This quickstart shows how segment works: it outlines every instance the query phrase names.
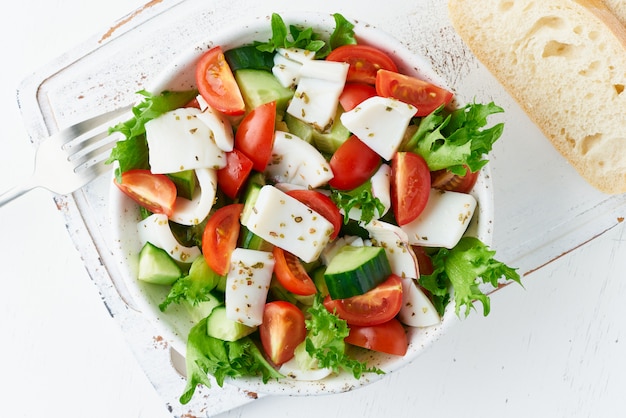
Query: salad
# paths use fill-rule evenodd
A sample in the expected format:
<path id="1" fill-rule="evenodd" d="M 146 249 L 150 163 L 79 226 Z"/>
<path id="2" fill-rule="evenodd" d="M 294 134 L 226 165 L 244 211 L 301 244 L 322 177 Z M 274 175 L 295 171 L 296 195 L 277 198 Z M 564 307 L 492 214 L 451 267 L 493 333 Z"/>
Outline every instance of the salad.
<path id="1" fill-rule="evenodd" d="M 227 378 L 258 376 L 265 382 L 275 379 L 317 380 L 346 371 L 357 379 L 368 373 L 385 373 L 352 355 L 356 347 L 402 357 L 408 350 L 407 328 L 438 325 L 447 306 L 453 302 L 456 314 L 467 316 L 479 300 L 485 316 L 490 312 L 489 299 L 480 286 L 496 286 L 502 281 L 521 282 L 516 270 L 496 260 L 494 250 L 466 232 L 478 205 L 471 192 L 493 144 L 502 134 L 503 124 L 488 125 L 488 116 L 504 111 L 493 103 L 472 103 L 454 109 L 452 92 L 399 71 L 391 55 L 357 40 L 352 22 L 335 13 L 335 28 L 327 39 L 310 28 L 287 25 L 278 14 L 271 15 L 271 38 L 233 48 L 211 47 L 196 61 L 194 89 L 181 91 L 139 92 L 144 98 L 133 110 L 133 118 L 110 129 L 124 134 L 107 161 L 116 166 L 114 184 L 139 205 L 142 217 L 136 228 L 142 248 L 138 256 L 137 280 L 168 289 L 158 308 L 165 313 L 175 305 L 183 306 L 195 321 L 186 342 L 187 384 L 179 401 L 189 403 L 198 384 L 211 386 L 210 374 L 221 386 Z"/>

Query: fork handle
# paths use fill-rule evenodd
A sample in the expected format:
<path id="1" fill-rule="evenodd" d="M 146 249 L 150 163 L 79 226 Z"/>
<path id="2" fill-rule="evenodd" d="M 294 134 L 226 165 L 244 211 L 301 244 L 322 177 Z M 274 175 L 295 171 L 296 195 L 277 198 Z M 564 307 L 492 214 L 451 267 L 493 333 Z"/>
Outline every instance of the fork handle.
<path id="1" fill-rule="evenodd" d="M 29 181 L 21 185 L 16 186 L 0 194 L 0 207 L 4 206 L 5 204 L 10 202 L 36 187 L 31 181 Z"/>

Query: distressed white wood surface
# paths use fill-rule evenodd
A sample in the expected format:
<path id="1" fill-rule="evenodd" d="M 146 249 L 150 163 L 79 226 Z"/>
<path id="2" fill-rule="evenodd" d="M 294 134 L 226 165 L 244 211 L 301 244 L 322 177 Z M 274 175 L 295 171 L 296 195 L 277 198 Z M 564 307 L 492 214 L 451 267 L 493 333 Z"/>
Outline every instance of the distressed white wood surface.
<path id="1" fill-rule="evenodd" d="M 622 417 L 626 401 L 622 394 L 626 382 L 624 348 L 626 330 L 625 283 L 626 260 L 625 227 L 621 224 L 593 241 L 525 278 L 525 290 L 512 285 L 492 297 L 492 313 L 487 319 L 475 314 L 407 368 L 372 386 L 352 393 L 315 398 L 288 398 L 266 397 L 220 416 L 229 417 L 315 417 L 412 416 L 416 415 L 506 417 Z M 47 191 L 37 190 L 0 210 L 0 252 L 3 286 L 0 296 L 1 370 L 0 417 L 166 417 L 170 415 L 130 351 L 121 332 L 83 268 L 82 262 L 65 229 L 64 221 Z M 15 100 L 15 89 L 26 75 L 51 61 L 121 16 L 143 5 L 143 0 L 114 0 L 104 3 L 86 3 L 75 0 L 56 1 L 26 0 L 12 5 L 0 27 L 5 67 L 0 82 L 4 152 L 0 153 L 0 191 L 29 173 L 32 154 Z M 385 17 L 408 23 L 414 32 L 430 25 L 407 16 Z M 361 10 L 361 16 L 375 22 L 379 9 L 372 7 Z M 259 3 L 259 9 L 270 3 Z"/>

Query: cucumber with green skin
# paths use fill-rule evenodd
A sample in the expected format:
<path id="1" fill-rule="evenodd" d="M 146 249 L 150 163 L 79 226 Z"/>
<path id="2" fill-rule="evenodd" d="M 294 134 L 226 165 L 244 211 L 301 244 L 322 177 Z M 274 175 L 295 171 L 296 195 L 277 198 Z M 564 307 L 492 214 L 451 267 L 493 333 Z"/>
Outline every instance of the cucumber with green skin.
<path id="1" fill-rule="evenodd" d="M 391 274 L 391 267 L 383 247 L 345 245 L 340 249 L 336 255 L 332 258 L 324 273 L 324 279 L 329 294 L 332 299 L 343 299 L 363 294 L 380 284 Z"/>
<path id="2" fill-rule="evenodd" d="M 241 69 L 248 69 L 263 70 L 271 72 L 274 65 L 274 54 L 269 52 L 262 51 L 258 49 L 253 45 L 246 45 L 241 47 L 231 49 L 224 52 L 225 58 L 229 65 L 231 71 L 235 72 Z"/>
<path id="3" fill-rule="evenodd" d="M 252 232 L 246 227 L 241 224 L 241 228 L 239 240 L 239 246 L 242 248 L 258 250 L 265 251 L 272 251 L 273 245 L 268 242 L 262 238 Z"/>
<path id="4" fill-rule="evenodd" d="M 294 91 L 281 85 L 274 75 L 270 72 L 262 70 L 248 69 L 241 69 L 234 72 L 235 78 L 240 89 L 245 102 L 248 109 L 254 109 L 261 105 L 276 100 L 277 116 L 281 120 L 289 102 L 293 96 Z"/>
<path id="5" fill-rule="evenodd" d="M 171 285 L 184 274 L 180 267 L 172 257 L 164 250 L 155 246 L 148 241 L 142 248 L 139 255 L 138 275 L 138 279 L 145 282 L 162 285 Z"/>
<path id="6" fill-rule="evenodd" d="M 207 335 L 226 341 L 235 341 L 248 335 L 255 331 L 258 327 L 251 327 L 236 321 L 227 318 L 225 306 L 221 305 L 214 308 L 207 319 Z"/>
<path id="7" fill-rule="evenodd" d="M 320 152 L 331 155 L 339 148 L 339 146 L 349 138 L 351 134 L 341 122 L 340 117 L 343 111 L 339 105 L 331 127 L 328 131 L 322 132 L 319 131 L 311 125 L 287 113 L 284 115 L 284 120 L 289 130 L 289 132 L 314 145 Z"/>
<path id="8" fill-rule="evenodd" d="M 243 199 L 244 207 L 241 216 L 241 221 L 242 225 L 245 225 L 248 218 L 249 217 L 255 202 L 261 189 L 266 183 L 265 179 L 262 173 L 253 173 L 247 181 L 246 188 L 244 192 Z"/>
<path id="9" fill-rule="evenodd" d="M 196 174 L 194 170 L 186 170 L 174 173 L 166 174 L 174 183 L 176 187 L 178 196 L 183 197 L 187 199 L 192 200 L 197 184 Z"/>

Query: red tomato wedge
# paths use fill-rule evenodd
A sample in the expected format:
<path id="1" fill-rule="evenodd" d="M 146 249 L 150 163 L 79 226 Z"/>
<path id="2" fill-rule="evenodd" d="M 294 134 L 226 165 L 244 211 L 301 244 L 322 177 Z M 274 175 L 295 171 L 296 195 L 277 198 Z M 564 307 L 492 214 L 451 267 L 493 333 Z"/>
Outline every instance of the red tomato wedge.
<path id="1" fill-rule="evenodd" d="M 196 65 L 196 82 L 198 90 L 202 97 L 210 106 L 223 113 L 229 115 L 242 115 L 245 111 L 245 104 L 242 95 L 231 70 L 225 58 L 223 51 L 219 45 L 211 49 L 202 55 Z"/>
<path id="2" fill-rule="evenodd" d="M 134 169 L 122 173 L 120 182 L 113 180 L 119 189 L 143 207 L 152 212 L 164 214 L 169 217 L 173 214 L 173 209 L 177 195 L 176 186 L 170 178 L 163 174 L 153 174 L 150 170 L 138 169 Z"/>
<path id="3" fill-rule="evenodd" d="M 231 204 L 217 209 L 208 219 L 202 238 L 202 251 L 207 263 L 212 270 L 221 275 L 225 275 L 229 272 L 231 255 L 237 244 L 240 228 L 240 217 L 244 204 Z"/>
<path id="4" fill-rule="evenodd" d="M 279 366 L 293 357 L 294 351 L 298 345 L 306 338 L 306 327 L 304 321 L 304 315 L 298 307 L 289 302 L 281 300 L 265 304 L 265 308 L 263 311 L 263 322 L 259 327 L 259 332 L 263 349 L 273 363 Z"/>
<path id="5" fill-rule="evenodd" d="M 377 72 L 381 69 L 397 72 L 398 70 L 396 65 L 390 56 L 377 48 L 366 45 L 344 45 L 335 49 L 327 56 L 326 60 L 341 62 L 345 62 L 350 64 L 346 82 L 360 82 L 375 85 Z"/>
<path id="6" fill-rule="evenodd" d="M 417 108 L 416 116 L 425 116 L 431 113 L 440 106 L 449 104 L 453 97 L 453 93 L 447 90 L 417 78 L 390 71 L 382 70 L 377 73 L 375 85 L 378 95 L 385 97 L 391 97 L 412 105 Z"/>
<path id="7" fill-rule="evenodd" d="M 233 151 L 226 153 L 226 165 L 224 168 L 217 170 L 217 175 L 218 185 L 227 196 L 235 200 L 242 186 L 245 182 L 253 168 L 253 162 L 247 156 L 237 149 L 233 149 Z"/>
<path id="8" fill-rule="evenodd" d="M 401 356 L 406 354 L 408 346 L 408 341 L 405 329 L 398 320 L 394 318 L 384 323 L 370 326 L 350 326 L 350 330 L 349 335 L 345 338 L 345 342 L 354 345 L 376 351 Z"/>
<path id="9" fill-rule="evenodd" d="M 265 352 L 274 364 L 279 366 L 293 357 L 295 348 L 305 339 L 306 335 L 305 318 L 303 312 L 297 307 L 290 302 L 282 301 L 275 301 L 266 303 L 263 314 L 263 321 L 259 328 L 260 337 L 263 348 Z"/>
<path id="10" fill-rule="evenodd" d="M 334 177 L 329 181 L 329 185 L 334 188 L 340 190 L 351 190 L 359 186 L 369 179 L 376 171 L 380 165 L 382 160 L 380 156 L 370 148 L 357 137 L 353 135 L 342 144 L 332 156 L 329 163 Z"/>
<path id="11" fill-rule="evenodd" d="M 342 92 L 339 98 L 339 101 L 342 107 L 345 111 L 349 111 L 353 109 L 362 102 L 367 99 L 377 95 L 376 88 L 372 85 L 363 83 L 351 82 L 345 84 Z"/>
<path id="12" fill-rule="evenodd" d="M 479 172 L 471 172 L 466 166 L 466 175 L 457 175 L 445 169 L 435 171 L 431 173 L 431 184 L 433 188 L 450 191 L 454 191 L 462 193 L 469 193 L 474 186 L 477 180 Z"/>
<path id="13" fill-rule="evenodd" d="M 410 152 L 399 152 L 392 158 L 391 173 L 391 198 L 393 211 L 397 222 L 400 226 L 408 224 L 417 218 L 425 208 L 430 194 L 431 182 L 430 172 L 427 164 L 423 157 L 417 154 Z"/>
<path id="14" fill-rule="evenodd" d="M 329 196 L 314 190 L 303 189 L 301 190 L 292 190 L 287 192 L 287 194 L 293 197 L 313 210 L 321 215 L 333 225 L 334 229 L 330 237 L 331 240 L 337 237 L 342 225 L 343 220 L 343 216 L 336 205 Z"/>
<path id="15" fill-rule="evenodd" d="M 419 275 L 428 275 L 432 274 L 434 270 L 432 260 L 425 250 L 422 246 L 412 246 L 412 249 L 417 259 L 419 270 Z"/>
<path id="16" fill-rule="evenodd" d="M 235 134 L 235 147 L 252 160 L 254 169 L 260 172 L 264 171 L 270 159 L 274 141 L 275 122 L 276 114 L 276 102 L 272 101 L 259 106 L 248 113 L 241 122 Z"/>
<path id="17" fill-rule="evenodd" d="M 395 317 L 401 309 L 402 303 L 402 284 L 400 278 L 393 274 L 382 283 L 364 294 L 344 299 L 332 299 L 328 295 L 324 301 L 324 305 L 329 312 L 333 312 L 342 319 L 346 320 L 349 325 L 368 326 L 380 324 L 388 321 Z"/>
<path id="18" fill-rule="evenodd" d="M 315 294 L 317 290 L 315 284 L 302 265 L 298 257 L 278 247 L 274 247 L 273 252 L 275 262 L 274 271 L 276 278 L 285 289 L 295 294 L 307 296 Z"/>

